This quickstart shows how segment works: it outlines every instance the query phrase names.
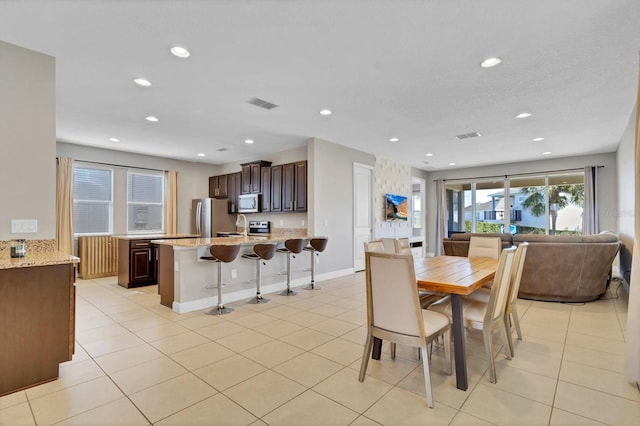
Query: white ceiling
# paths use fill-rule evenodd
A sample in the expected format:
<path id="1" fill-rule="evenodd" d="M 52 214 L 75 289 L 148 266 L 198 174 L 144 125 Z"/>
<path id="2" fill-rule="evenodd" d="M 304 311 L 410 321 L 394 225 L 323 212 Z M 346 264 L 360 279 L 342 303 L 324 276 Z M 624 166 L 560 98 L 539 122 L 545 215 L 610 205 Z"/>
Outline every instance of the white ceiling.
<path id="1" fill-rule="evenodd" d="M 114 1 L 0 0 L 0 40 L 56 56 L 57 136 L 60 141 L 216 164 L 258 159 L 267 154 L 303 145 L 308 138 L 316 137 L 429 170 L 474 166 L 615 151 L 635 105 L 640 41 L 640 0 L 422 0 L 356 0 Z M 190 59 L 178 59 L 168 52 L 172 45 L 182 45 L 192 52 Z M 254 96 L 276 104 L 280 107 L 268 111 L 246 103 Z M 478 63 L 495 55 L 504 61 L 497 67 L 483 70 Z M 454 135 L 478 131 L 483 136 L 459 142 Z M 144 89 L 131 82 L 136 77 L 148 78 L 154 85 Z M 154 114 L 161 120 L 153 125 L 143 118 Z M 333 116 L 319 116 L 321 108 L 333 109 Z M 517 120 L 514 115 L 526 111 L 534 116 Z M 251 147 L 243 142 L 248 137 L 256 141 Z M 396 136 L 401 141 L 391 144 L 388 138 Z M 543 142 L 531 142 L 534 137 L 545 137 Z M 120 143 L 108 142 L 110 137 L 120 138 Z"/>

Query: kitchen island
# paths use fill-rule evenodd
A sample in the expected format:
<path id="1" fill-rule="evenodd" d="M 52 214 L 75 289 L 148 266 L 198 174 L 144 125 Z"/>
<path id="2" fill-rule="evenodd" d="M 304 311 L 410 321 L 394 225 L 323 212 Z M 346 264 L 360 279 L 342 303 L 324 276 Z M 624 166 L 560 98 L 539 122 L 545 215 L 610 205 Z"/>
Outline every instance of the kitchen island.
<path id="1" fill-rule="evenodd" d="M 58 377 L 59 363 L 71 360 L 74 351 L 75 329 L 75 265 L 80 259 L 51 249 L 35 250 L 30 241 L 26 256 L 21 258 L 11 258 L 9 250 L 0 246 L 0 348 L 0 396 L 53 380 Z"/>
<path id="2" fill-rule="evenodd" d="M 270 242 L 280 244 L 291 238 L 309 238 L 304 231 L 283 233 L 255 236 L 151 240 L 158 248 L 158 288 L 161 298 L 161 303 L 179 314 L 212 307 L 218 305 L 216 284 L 218 264 L 200 258 L 209 255 L 209 246 L 220 244 L 241 244 L 241 252 L 234 262 L 222 264 L 223 270 L 222 278 L 225 285 L 223 289 L 223 301 L 227 303 L 250 298 L 255 295 L 255 283 L 256 265 L 254 261 L 241 258 L 241 253 L 252 252 L 253 244 Z M 286 286 L 286 255 L 277 255 L 267 262 L 262 271 L 262 293 L 267 293 L 283 290 Z M 310 279 L 309 272 L 305 271 L 310 265 L 310 252 L 303 251 L 292 260 L 292 287 L 308 284 Z"/>

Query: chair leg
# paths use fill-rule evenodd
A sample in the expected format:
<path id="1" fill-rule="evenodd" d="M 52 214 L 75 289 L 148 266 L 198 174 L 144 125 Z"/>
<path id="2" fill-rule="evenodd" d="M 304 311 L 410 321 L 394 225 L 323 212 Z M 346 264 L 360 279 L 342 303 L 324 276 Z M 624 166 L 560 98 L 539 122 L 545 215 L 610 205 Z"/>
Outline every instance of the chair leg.
<path id="1" fill-rule="evenodd" d="M 371 354 L 373 341 L 373 337 L 370 332 L 367 335 L 361 366 L 359 377 L 359 381 L 363 383 L 365 376 L 368 364 L 369 357 Z"/>
<path id="2" fill-rule="evenodd" d="M 427 404 L 429 408 L 433 408 L 433 397 L 431 383 L 429 367 L 429 361 L 427 351 L 427 347 L 426 342 L 421 348 L 423 363 L 424 376 Z"/>
<path id="3" fill-rule="evenodd" d="M 390 346 L 391 359 L 395 359 L 396 357 L 396 343 L 392 342 L 391 341 Z"/>
<path id="4" fill-rule="evenodd" d="M 446 374 L 450 376 L 452 375 L 452 369 L 451 346 L 451 331 L 452 330 L 448 329 L 444 332 L 443 336 L 445 356 L 446 368 Z"/>
<path id="5" fill-rule="evenodd" d="M 483 337 L 485 349 L 485 353 L 487 358 L 489 368 L 490 378 L 490 382 L 495 384 L 497 382 L 495 365 L 495 361 L 493 357 L 492 350 L 492 331 L 488 326 L 483 329 Z"/>
<path id="6" fill-rule="evenodd" d="M 503 325 L 501 334 L 504 341 L 504 348 L 506 355 L 507 359 L 512 359 L 513 354 L 514 354 L 512 337 L 511 336 L 508 318 L 508 316 L 503 316 Z"/>
<path id="7" fill-rule="evenodd" d="M 522 340 L 522 334 L 519 322 L 519 319 L 515 303 L 511 306 L 511 318 L 515 327 L 517 333 L 518 339 L 518 340 Z"/>
<path id="8" fill-rule="evenodd" d="M 505 345 L 509 346 L 505 350 L 506 352 L 508 348 L 508 359 L 511 359 L 514 355 L 514 348 L 509 318 L 509 314 L 505 314 L 503 322 L 504 322 L 504 327 L 503 338 L 506 339 Z"/>

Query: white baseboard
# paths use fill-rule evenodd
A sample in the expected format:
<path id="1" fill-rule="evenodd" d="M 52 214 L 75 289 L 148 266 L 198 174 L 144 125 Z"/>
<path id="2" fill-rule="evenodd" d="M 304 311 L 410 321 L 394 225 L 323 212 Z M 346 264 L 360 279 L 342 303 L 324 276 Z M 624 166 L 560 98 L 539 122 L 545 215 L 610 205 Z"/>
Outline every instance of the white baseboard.
<path id="1" fill-rule="evenodd" d="M 213 296 L 180 303 L 175 301 L 172 303 L 172 310 L 179 314 L 212 308 L 218 305 L 217 296 Z M 255 288 L 249 288 L 223 294 L 223 303 L 230 303 L 245 299 L 249 299 L 255 295 Z M 323 281 L 353 274 L 354 272 L 352 268 L 338 270 L 316 275 L 316 283 L 320 284 Z M 276 293 L 286 289 L 286 280 L 279 282 L 261 286 L 261 292 L 264 296 L 270 293 Z M 292 288 L 304 286 L 310 284 L 310 276 L 301 277 L 292 280 L 291 285 Z"/>

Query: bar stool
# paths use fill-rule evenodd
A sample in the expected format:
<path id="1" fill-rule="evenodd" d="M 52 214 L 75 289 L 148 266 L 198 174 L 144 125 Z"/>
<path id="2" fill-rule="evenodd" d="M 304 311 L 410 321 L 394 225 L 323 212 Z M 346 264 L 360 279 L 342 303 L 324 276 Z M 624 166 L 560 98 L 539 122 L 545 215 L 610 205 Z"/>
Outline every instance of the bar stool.
<path id="1" fill-rule="evenodd" d="M 324 237 L 322 238 L 312 238 L 309 242 L 309 246 L 304 247 L 304 250 L 310 252 L 311 264 L 311 280 L 310 284 L 302 288 L 308 290 L 320 289 L 323 287 L 315 286 L 315 256 L 319 256 L 319 253 L 324 251 L 326 247 L 328 242 L 328 238 Z"/>
<path id="2" fill-rule="evenodd" d="M 276 252 L 276 244 L 270 243 L 260 243 L 253 246 L 254 253 L 246 253 L 241 256 L 243 258 L 257 261 L 257 271 L 256 292 L 256 296 L 246 301 L 246 303 L 251 304 L 266 303 L 270 301 L 270 299 L 264 298 L 261 294 L 260 286 L 261 284 L 261 264 L 267 264 L 264 261 L 272 259 Z"/>
<path id="3" fill-rule="evenodd" d="M 224 307 L 222 300 L 222 263 L 229 263 L 236 259 L 240 249 L 240 244 L 232 244 L 230 245 L 212 245 L 209 249 L 211 256 L 203 256 L 202 259 L 218 263 L 218 284 L 217 289 L 218 305 L 219 306 L 205 313 L 209 315 L 221 315 L 229 313 L 233 311 L 233 308 Z"/>
<path id="4" fill-rule="evenodd" d="M 290 266 L 292 256 L 295 258 L 294 254 L 298 254 L 303 251 L 303 249 L 306 244 L 306 239 L 289 239 L 284 242 L 284 248 L 277 249 L 277 252 L 287 254 L 287 288 L 278 294 L 285 296 L 293 296 L 298 294 L 294 291 L 290 289 L 291 276 L 291 264 Z"/>

